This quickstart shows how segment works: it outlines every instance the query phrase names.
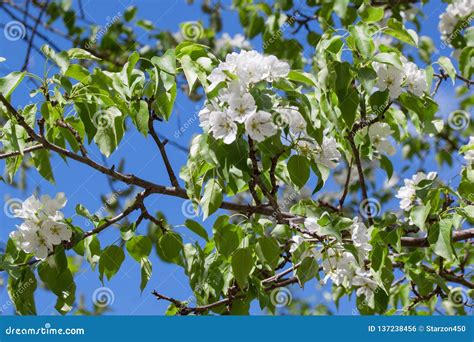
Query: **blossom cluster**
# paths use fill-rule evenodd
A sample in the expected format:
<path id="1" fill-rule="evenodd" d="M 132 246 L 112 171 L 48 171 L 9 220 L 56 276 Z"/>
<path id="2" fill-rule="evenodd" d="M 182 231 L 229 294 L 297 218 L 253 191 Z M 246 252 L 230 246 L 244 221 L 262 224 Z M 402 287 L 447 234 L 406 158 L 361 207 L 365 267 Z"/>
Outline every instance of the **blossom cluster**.
<path id="1" fill-rule="evenodd" d="M 289 72 L 289 65 L 274 56 L 265 56 L 255 51 L 242 51 L 238 53 L 227 54 L 225 61 L 221 62 L 211 73 L 208 77 L 210 83 L 208 92 L 222 84 L 224 85 L 216 99 L 209 101 L 206 106 L 199 112 L 200 124 L 203 129 L 210 132 L 217 139 L 221 139 L 228 145 L 236 140 L 239 126 L 243 127 L 245 131 L 254 141 L 261 142 L 266 138 L 277 133 L 278 129 L 274 121 L 274 115 L 266 111 L 258 109 L 255 98 L 251 93 L 253 86 L 260 82 L 272 82 L 278 78 L 287 76 Z M 281 113 L 287 114 L 291 117 L 292 127 L 296 130 L 304 129 L 304 120 L 298 112 L 291 107 L 276 109 Z"/>
<path id="2" fill-rule="evenodd" d="M 445 12 L 440 15 L 440 20 L 438 28 L 442 36 L 442 40 L 449 41 L 452 34 L 459 22 L 463 19 L 465 19 L 471 15 L 474 11 L 474 2 L 471 0 L 456 0 L 449 4 L 446 9 Z M 465 23 L 468 25 L 468 22 Z"/>
<path id="3" fill-rule="evenodd" d="M 25 252 L 34 254 L 38 259 L 46 259 L 48 255 L 52 252 L 55 245 L 59 245 L 63 241 L 69 241 L 72 235 L 72 231 L 64 221 L 64 215 L 60 210 L 66 205 L 66 199 L 63 193 L 58 193 L 54 199 L 48 195 L 44 195 L 39 199 L 34 195 L 25 200 L 22 204 L 21 208 L 13 210 L 15 217 L 25 220 L 17 228 L 17 230 L 10 233 L 10 237 L 16 244 L 21 249 Z"/>
<path id="4" fill-rule="evenodd" d="M 322 263 L 323 269 L 326 275 L 323 281 L 326 282 L 330 279 L 335 286 L 344 286 L 348 288 L 355 287 L 357 288 L 356 292 L 357 296 L 365 295 L 365 300 L 369 301 L 373 298 L 374 292 L 378 286 L 373 277 L 369 269 L 366 268 L 364 264 L 372 248 L 368 230 L 364 223 L 360 221 L 358 217 L 355 217 L 350 228 L 352 241 L 357 253 L 357 257 L 353 254 L 345 249 L 342 244 L 338 243 L 332 246 L 328 247 L 324 253 L 313 253 L 314 257 L 323 259 Z M 325 235 L 316 218 L 305 218 L 305 226 L 308 232 L 320 235 Z M 297 237 L 293 239 L 296 245 L 301 244 L 301 237 Z M 291 249 L 295 250 L 294 245 Z"/>
<path id="5" fill-rule="evenodd" d="M 402 210 L 409 211 L 416 203 L 420 201 L 416 193 L 417 187 L 421 182 L 426 180 L 433 181 L 437 176 L 437 172 L 431 172 L 427 174 L 421 172 L 416 173 L 411 179 L 405 179 L 404 182 L 405 186 L 401 187 L 395 197 L 400 198 L 400 207 Z"/>
<path id="6" fill-rule="evenodd" d="M 417 96 L 421 96 L 427 91 L 428 87 L 425 70 L 419 69 L 415 63 L 409 62 L 403 55 L 401 58 L 402 65 L 401 69 L 393 65 L 374 62 L 373 65 L 377 75 L 377 81 L 376 86 L 382 91 L 388 89 L 390 97 L 394 99 L 398 98 L 403 91 L 403 87 L 406 87 L 408 91 Z"/>

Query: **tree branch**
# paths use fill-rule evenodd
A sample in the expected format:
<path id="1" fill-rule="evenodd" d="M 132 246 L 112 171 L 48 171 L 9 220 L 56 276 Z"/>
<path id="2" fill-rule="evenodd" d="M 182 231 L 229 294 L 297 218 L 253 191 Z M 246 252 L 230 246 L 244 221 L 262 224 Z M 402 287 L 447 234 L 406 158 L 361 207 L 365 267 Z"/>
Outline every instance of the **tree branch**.
<path id="1" fill-rule="evenodd" d="M 27 51 L 25 57 L 24 63 L 22 67 L 21 71 L 23 71 L 27 70 L 27 65 L 28 67 L 29 60 L 34 38 L 37 32 L 38 27 L 41 21 L 41 19 L 46 9 L 49 2 L 49 0 L 47 0 L 44 7 L 41 9 L 39 15 L 36 20 L 30 35 L 28 43 Z"/>
<path id="2" fill-rule="evenodd" d="M 172 167 L 166 152 L 165 146 L 167 142 L 166 140 L 162 142 L 156 133 L 153 124 L 155 119 L 153 113 L 150 113 L 148 124 L 149 132 L 156 144 L 159 150 L 166 168 L 171 183 L 175 188 L 179 189 L 180 187 L 179 183 L 175 174 Z"/>
<path id="3" fill-rule="evenodd" d="M 4 152 L 1 154 L 0 155 L 0 160 L 8 158 L 13 157 L 27 153 L 33 152 L 44 148 L 42 144 L 39 144 L 24 148 L 22 151 L 18 151 Z"/>

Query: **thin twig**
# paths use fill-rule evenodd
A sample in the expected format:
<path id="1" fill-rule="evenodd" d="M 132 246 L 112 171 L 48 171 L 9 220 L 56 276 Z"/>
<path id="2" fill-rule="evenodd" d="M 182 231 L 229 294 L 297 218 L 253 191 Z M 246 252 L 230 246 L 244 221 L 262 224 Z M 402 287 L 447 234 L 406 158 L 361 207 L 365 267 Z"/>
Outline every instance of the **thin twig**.
<path id="1" fill-rule="evenodd" d="M 156 133 L 153 125 L 154 117 L 151 112 L 149 117 L 148 124 L 149 132 L 156 144 L 159 150 L 166 168 L 171 183 L 175 188 L 179 189 L 180 187 L 179 183 L 175 174 L 172 167 L 166 152 L 165 146 L 167 141 L 162 142 Z"/>
<path id="2" fill-rule="evenodd" d="M 36 20 L 34 24 L 33 28 L 29 37 L 28 45 L 26 54 L 23 66 L 22 65 L 21 71 L 23 71 L 27 70 L 27 68 L 29 61 L 32 47 L 34 38 L 37 32 L 38 27 L 42 17 L 46 9 L 49 2 L 49 0 L 46 1 L 46 6 L 41 9 L 39 15 Z"/>

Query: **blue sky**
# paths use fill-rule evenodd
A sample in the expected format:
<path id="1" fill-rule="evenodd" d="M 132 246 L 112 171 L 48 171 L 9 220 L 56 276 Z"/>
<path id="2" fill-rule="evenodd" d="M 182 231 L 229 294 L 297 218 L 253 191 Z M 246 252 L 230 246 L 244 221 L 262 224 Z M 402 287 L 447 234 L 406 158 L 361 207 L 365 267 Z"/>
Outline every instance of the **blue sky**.
<path id="1" fill-rule="evenodd" d="M 104 284 L 114 292 L 114 301 L 109 314 L 137 315 L 163 314 L 168 304 L 164 302 L 157 302 L 150 294 L 151 290 L 155 289 L 164 294 L 181 299 L 189 298 L 192 294 L 187 283 L 187 278 L 178 267 L 160 262 L 152 251 L 153 276 L 142 295 L 139 290 L 140 274 L 140 266 L 128 256 L 115 278 Z M 35 172 L 28 172 L 26 176 L 29 187 L 26 191 L 19 191 L 1 184 L 0 191 L 3 200 L 9 197 L 25 199 L 37 188 L 41 189 L 39 193 L 52 195 L 60 191 L 65 192 L 69 202 L 64 211 L 65 215 L 71 217 L 75 215 L 75 206 L 81 203 L 93 213 L 103 207 L 99 195 L 111 192 L 105 177 L 71 160 L 67 166 L 62 159 L 56 157 L 51 160 L 56 180 L 56 185 L 51 185 Z M 207 20 L 201 13 L 198 5 L 188 6 L 184 0 L 174 1 L 85 1 L 83 3 L 87 19 L 101 26 L 105 25 L 110 18 L 124 12 L 128 6 L 135 5 L 139 8 L 138 17 L 150 20 L 159 28 L 179 32 L 179 23 L 188 20 Z M 160 184 L 168 184 L 168 178 L 157 150 L 151 139 L 147 139 L 137 132 L 131 132 L 126 134 L 119 148 L 108 161 L 109 165 L 117 163 L 122 157 L 126 157 L 126 171 Z M 192 103 L 184 94 L 179 94 L 172 118 L 168 123 L 160 124 L 158 130 L 161 134 L 175 140 L 180 144 L 187 145 L 194 134 L 199 131 L 196 119 L 177 140 L 174 135 L 184 123 L 195 116 L 202 103 Z M 190 241 L 195 237 L 187 234 L 186 230 L 180 227 L 184 221 L 181 211 L 182 200 L 156 195 L 145 202 L 150 211 L 162 210 L 166 215 L 170 224 L 176 226 L 177 231 L 184 234 L 185 240 Z M 0 65 L 0 76 L 21 68 L 24 59 L 26 44 L 20 41 L 10 42 L 0 35 L 0 55 L 8 60 Z M 92 272 L 88 265 L 84 264 L 80 273 L 76 276 L 77 296 L 83 295 L 87 306 L 91 309 L 93 292 L 102 285 L 98 278 L 98 271 Z M 438 17 L 444 10 L 445 4 L 437 0 L 423 8 L 426 19 L 422 24 L 422 34 L 430 36 L 434 41 L 436 47 L 440 45 L 439 34 L 437 29 Z M 38 314 L 55 314 L 55 296 L 40 289 L 36 295 Z M 447 81 L 439 91 L 440 111 L 444 117 L 454 108 L 452 87 L 447 86 Z M 224 31 L 233 34 L 242 33 L 236 12 L 224 11 Z M 15 106 L 25 105 L 31 100 L 28 95 L 32 83 L 24 82 L 16 91 L 13 98 Z M 0 241 L 6 241 L 8 234 L 18 222 L 5 216 L 4 212 L 0 210 Z M 168 146 L 168 152 L 173 166 L 176 171 L 185 163 L 186 155 L 172 146 Z M 316 303 L 322 300 L 324 291 L 313 283 L 307 283 L 304 297 L 312 300 Z M 33 50 L 29 71 L 42 75 L 44 68 L 44 60 Z M 117 229 L 109 229 L 99 236 L 103 247 L 115 241 L 119 235 Z M 355 306 L 351 301 L 344 300 L 338 312 L 340 314 L 351 314 Z M 8 296 L 4 287 L 0 287 L 0 305 L 8 302 Z M 140 41 L 147 42 L 147 32 L 137 27 Z M 99 161 L 103 160 L 97 150 L 92 148 L 91 157 Z M 65 48 L 71 47 L 66 42 L 54 38 L 56 43 Z M 438 169 L 428 155 L 427 168 Z M 454 170 L 443 170 L 446 177 L 460 168 L 458 164 Z M 257 50 L 261 50 L 261 40 L 252 41 Z M 76 216 L 75 223 L 84 227 L 84 220 Z M 1 13 L 0 22 L 4 23 L 10 20 Z M 383 182 L 385 175 L 381 170 L 378 179 Z M 400 160 L 400 156 L 395 156 L 402 163 L 393 163 L 404 166 L 408 163 Z M 146 232 L 146 225 L 142 224 L 139 231 Z M 439 50 L 444 55 L 449 55 L 449 50 Z M 338 190 L 329 184 L 327 190 Z M 210 226 L 214 218 L 212 216 L 206 226 Z M 117 190 L 126 188 L 117 183 Z M 253 313 L 260 313 L 256 304 Z M 308 47 L 307 54 L 313 51 Z M 303 35 L 301 41 L 305 41 Z"/>

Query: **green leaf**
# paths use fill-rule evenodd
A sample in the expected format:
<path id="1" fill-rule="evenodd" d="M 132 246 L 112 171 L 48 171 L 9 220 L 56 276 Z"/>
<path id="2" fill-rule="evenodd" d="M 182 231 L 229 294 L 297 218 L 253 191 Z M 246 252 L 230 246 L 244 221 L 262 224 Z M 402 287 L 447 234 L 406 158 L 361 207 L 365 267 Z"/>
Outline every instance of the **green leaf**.
<path id="1" fill-rule="evenodd" d="M 210 179 L 205 186 L 204 193 L 201 199 L 200 204 L 203 210 L 203 219 L 205 219 L 219 208 L 221 204 L 223 199 L 222 188 L 218 182 L 218 181 L 214 179 Z"/>
<path id="2" fill-rule="evenodd" d="M 173 232 L 168 232 L 161 237 L 158 242 L 158 252 L 160 256 L 164 260 L 168 262 L 177 263 L 180 261 L 180 254 L 183 248 L 183 242 L 181 236 Z"/>
<path id="3" fill-rule="evenodd" d="M 87 237 L 83 240 L 84 252 L 84 256 L 89 263 L 91 267 L 92 270 L 94 270 L 96 266 L 100 259 L 101 254 L 100 243 L 100 242 L 95 235 Z"/>
<path id="4" fill-rule="evenodd" d="M 359 69 L 358 70 L 358 78 L 363 86 L 365 91 L 368 93 L 370 93 L 374 87 L 377 76 L 376 72 L 371 68 L 369 67 L 363 67 Z"/>
<path id="5" fill-rule="evenodd" d="M 418 206 L 416 206 L 412 209 L 410 213 L 410 217 L 415 225 L 423 231 L 426 231 L 426 227 L 425 223 L 431 209 L 431 207 L 428 203 L 426 206 L 422 205 Z"/>
<path id="6" fill-rule="evenodd" d="M 287 166 L 291 181 L 299 188 L 303 187 L 309 179 L 310 173 L 310 164 L 307 158 L 303 156 L 299 155 L 292 155 L 289 160 Z"/>
<path id="7" fill-rule="evenodd" d="M 67 51 L 68 58 L 71 59 L 77 59 L 96 60 L 100 60 L 102 59 L 93 55 L 93 54 L 86 50 L 79 48 L 72 48 Z"/>
<path id="8" fill-rule="evenodd" d="M 309 281 L 317 276 L 319 270 L 319 266 L 314 257 L 306 257 L 298 268 L 296 272 L 296 276 L 298 277 L 299 282 L 302 286 L 308 281 Z"/>
<path id="9" fill-rule="evenodd" d="M 297 70 L 291 70 L 288 75 L 288 79 L 297 82 L 303 83 L 307 85 L 316 87 L 317 85 L 316 80 L 312 74 Z"/>
<path id="10" fill-rule="evenodd" d="M 342 117 L 347 126 L 350 127 L 352 126 L 355 120 L 358 106 L 360 101 L 358 91 L 354 89 L 355 90 L 349 91 L 347 95 L 339 98 L 340 103 L 339 104 L 339 108 L 341 109 Z"/>
<path id="11" fill-rule="evenodd" d="M 389 158 L 384 155 L 381 155 L 380 163 L 382 168 L 384 169 L 387 175 L 387 180 L 388 182 L 391 178 L 393 174 L 393 169 L 394 171 L 393 165 Z"/>
<path id="12" fill-rule="evenodd" d="M 35 302 L 34 293 L 37 287 L 37 281 L 33 272 L 29 267 L 25 267 L 17 274 L 9 273 L 8 282 L 8 288 L 7 288 L 9 296 L 13 303 L 14 303 L 16 312 L 20 315 L 36 315 L 36 307 Z M 21 295 L 18 294 L 21 288 Z"/>
<path id="13" fill-rule="evenodd" d="M 474 65 L 471 61 L 473 60 L 474 56 L 474 47 L 470 46 L 468 46 L 463 49 L 460 55 L 459 60 L 459 69 L 462 75 L 466 78 L 470 79 L 472 75 L 474 72 Z"/>
<path id="14" fill-rule="evenodd" d="M 406 29 L 403 24 L 399 21 L 393 18 L 389 19 L 387 25 L 389 26 L 383 32 L 392 36 L 398 39 L 403 42 L 407 43 L 414 46 L 418 46 L 418 36 L 415 31 L 410 29 Z"/>
<path id="15" fill-rule="evenodd" d="M 161 56 L 156 56 L 152 57 L 151 62 L 159 68 L 159 69 L 164 71 L 170 74 L 175 75 L 176 73 L 176 58 L 174 49 L 169 49 Z"/>
<path id="16" fill-rule="evenodd" d="M 280 248 L 276 239 L 271 237 L 262 236 L 258 239 L 255 247 L 255 251 L 260 261 L 265 264 L 269 265 L 272 270 L 278 266 L 278 262 L 280 257 Z"/>
<path id="17" fill-rule="evenodd" d="M 197 80 L 198 80 L 198 73 L 195 66 L 193 62 L 189 56 L 186 55 L 181 58 L 181 65 L 183 69 L 189 88 L 189 92 L 190 94 L 193 90 Z"/>
<path id="18" fill-rule="evenodd" d="M 35 165 L 36 168 L 42 177 L 54 184 L 55 182 L 50 161 L 49 158 L 49 152 L 46 150 L 37 150 L 39 151 L 32 152 L 33 161 Z"/>
<path id="19" fill-rule="evenodd" d="M 454 84 L 456 77 L 456 71 L 451 61 L 448 57 L 442 56 L 438 59 L 437 63 L 444 69 L 451 79 L 453 84 Z"/>
<path id="20" fill-rule="evenodd" d="M 393 52 L 385 52 L 381 53 L 378 53 L 378 54 L 374 56 L 374 60 L 381 63 L 388 64 L 392 65 L 400 69 L 404 68 L 403 67 L 400 58 L 398 54 Z"/>
<path id="21" fill-rule="evenodd" d="M 132 105 L 132 109 L 130 113 L 130 117 L 131 116 L 134 123 L 138 130 L 146 137 L 148 133 L 148 126 L 149 114 L 148 105 L 146 101 L 142 100 L 135 102 Z"/>
<path id="22" fill-rule="evenodd" d="M 354 26 L 350 26 L 349 30 L 354 41 L 357 49 L 363 57 L 369 57 L 373 54 L 375 47 L 374 43 L 371 37 L 368 33 L 369 29 L 368 24 L 360 23 Z"/>
<path id="23" fill-rule="evenodd" d="M 380 6 L 381 7 L 373 7 L 367 4 L 363 4 L 359 9 L 358 11 L 361 17 L 361 18 L 364 22 L 371 23 L 379 21 L 383 19 L 384 15 L 384 8 Z"/>
<path id="24" fill-rule="evenodd" d="M 185 226 L 192 231 L 207 241 L 209 238 L 207 233 L 205 229 L 202 225 L 197 222 L 193 220 L 187 219 L 185 222 Z"/>
<path id="25" fill-rule="evenodd" d="M 43 45 L 41 49 L 45 56 L 56 64 L 60 69 L 61 73 L 65 73 L 69 67 L 70 61 L 68 54 L 65 50 L 59 53 L 56 53 L 51 47 L 47 45 Z"/>
<path id="26" fill-rule="evenodd" d="M 411 279 L 416 283 L 417 289 L 420 294 L 420 295 L 425 296 L 432 292 L 434 287 L 434 279 L 432 275 L 422 271 L 422 270 L 419 269 L 409 270 L 409 275 Z"/>
<path id="27" fill-rule="evenodd" d="M 95 135 L 94 140 L 103 154 L 108 157 L 114 152 L 118 144 L 118 137 L 117 126 L 122 122 L 121 118 L 121 112 L 115 107 L 110 107 L 106 109 L 98 111 L 94 114 L 93 121 L 97 128 L 97 131 Z"/>
<path id="28" fill-rule="evenodd" d="M 8 98 L 16 88 L 21 82 L 25 76 L 25 72 L 13 72 L 4 77 L 0 78 L 0 92 L 4 97 Z"/>
<path id="29" fill-rule="evenodd" d="M 128 252 L 136 261 L 140 263 L 143 258 L 147 258 L 151 253 L 152 245 L 151 239 L 147 236 L 134 236 L 126 242 L 126 248 Z"/>
<path id="30" fill-rule="evenodd" d="M 56 308 L 58 312 L 64 315 L 73 309 L 73 306 L 75 302 L 75 297 L 76 287 L 73 276 L 68 266 L 68 261 L 64 249 L 61 249 L 55 253 L 54 257 L 47 262 L 41 263 L 38 269 L 38 273 L 41 279 L 48 289 L 57 296 Z"/>
<path id="31" fill-rule="evenodd" d="M 125 258 L 124 252 L 119 246 L 112 245 L 104 249 L 100 257 L 99 264 L 99 268 L 100 278 L 103 282 L 103 275 L 105 275 L 109 281 L 116 273 L 117 273 L 121 266 Z"/>
<path id="32" fill-rule="evenodd" d="M 141 279 L 140 288 L 142 292 L 145 288 L 148 282 L 152 275 L 152 265 L 149 259 L 148 258 L 144 258 L 140 260 L 141 268 Z"/>
<path id="33" fill-rule="evenodd" d="M 135 6 L 129 6 L 126 10 L 124 14 L 124 19 L 128 22 L 129 22 L 134 19 L 138 10 L 139 9 Z"/>
<path id="34" fill-rule="evenodd" d="M 225 256 L 229 256 L 233 251 L 237 249 L 240 244 L 242 237 L 242 231 L 240 227 L 236 225 L 225 223 L 220 224 L 217 220 L 213 228 L 214 234 L 214 238 L 216 245 L 218 251 Z"/>
<path id="35" fill-rule="evenodd" d="M 82 66 L 77 64 L 73 64 L 68 67 L 68 68 L 64 74 L 67 78 L 68 77 L 72 78 L 84 84 L 88 84 L 90 81 L 90 74 L 88 70 Z"/>
<path id="36" fill-rule="evenodd" d="M 234 276 L 240 288 L 243 289 L 247 286 L 248 278 L 252 271 L 254 266 L 254 261 L 251 250 L 248 248 L 240 248 L 235 251 L 232 255 L 231 265 Z"/>
<path id="37" fill-rule="evenodd" d="M 170 118 L 173 108 L 177 93 L 175 78 L 174 76 L 164 72 L 160 70 L 160 80 L 158 88 L 156 91 L 155 96 L 156 98 L 153 104 L 155 110 L 166 120 Z"/>
<path id="38" fill-rule="evenodd" d="M 434 253 L 450 261 L 454 260 L 455 254 L 452 244 L 452 221 L 447 219 L 443 219 L 437 224 L 431 226 L 429 231 L 428 238 L 430 244 L 433 248 Z"/>

